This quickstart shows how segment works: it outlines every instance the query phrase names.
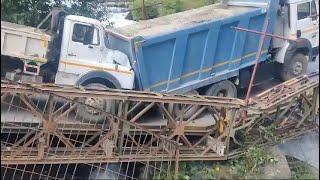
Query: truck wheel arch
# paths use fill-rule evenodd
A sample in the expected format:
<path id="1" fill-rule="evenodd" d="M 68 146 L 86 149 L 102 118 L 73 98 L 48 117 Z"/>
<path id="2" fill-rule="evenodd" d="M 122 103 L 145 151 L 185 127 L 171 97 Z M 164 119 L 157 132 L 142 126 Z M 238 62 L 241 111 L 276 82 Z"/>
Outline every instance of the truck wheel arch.
<path id="1" fill-rule="evenodd" d="M 287 62 L 291 60 L 296 53 L 300 53 L 305 55 L 309 57 L 309 61 L 312 57 L 312 46 L 311 42 L 307 39 L 303 38 L 299 38 L 297 42 L 292 41 L 287 49 L 286 54 L 285 52 L 284 62 Z"/>
<path id="2" fill-rule="evenodd" d="M 110 88 L 120 89 L 122 88 L 121 85 L 117 79 L 111 74 L 107 72 L 103 71 L 90 71 L 80 76 L 76 83 L 76 86 L 84 85 L 92 83 L 98 83 L 103 84 L 109 87 Z"/>

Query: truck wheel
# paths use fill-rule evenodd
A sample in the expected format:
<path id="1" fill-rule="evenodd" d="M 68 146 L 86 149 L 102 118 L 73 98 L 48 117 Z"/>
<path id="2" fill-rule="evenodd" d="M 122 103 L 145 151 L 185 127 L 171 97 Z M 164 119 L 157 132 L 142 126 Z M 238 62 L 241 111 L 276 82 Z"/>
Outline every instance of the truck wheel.
<path id="1" fill-rule="evenodd" d="M 199 107 L 200 106 L 194 105 L 190 105 L 186 107 L 185 106 L 183 117 L 184 120 L 188 119 L 194 114 L 198 111 Z M 181 115 L 181 111 L 183 111 L 182 107 L 180 105 L 176 104 L 169 104 L 169 112 L 170 112 L 174 111 L 173 112 L 176 118 L 177 117 Z M 185 94 L 187 95 L 198 95 L 198 92 L 195 90 L 192 91 L 187 93 Z"/>
<path id="2" fill-rule="evenodd" d="M 93 108 L 88 107 L 83 105 L 79 105 L 76 110 L 76 114 L 80 116 L 84 122 L 94 123 L 103 122 L 106 118 L 106 114 Z M 105 110 L 106 112 L 110 113 L 114 113 L 115 111 L 115 101 L 113 100 L 108 100 L 96 98 L 86 97 L 88 98 L 81 98 L 80 97 L 79 102 L 90 105 L 90 106 Z M 85 88 L 96 89 L 102 90 L 104 89 L 108 89 L 108 87 L 104 85 L 96 83 L 93 83 L 86 85 Z"/>
<path id="3" fill-rule="evenodd" d="M 214 96 L 223 97 L 236 98 L 237 96 L 237 89 L 235 85 L 230 81 L 229 80 L 226 80 L 219 82 L 212 85 L 208 88 L 205 94 L 208 96 Z"/>
<path id="4" fill-rule="evenodd" d="M 308 60 L 306 56 L 300 53 L 296 53 L 291 60 L 291 61 L 284 62 L 284 63 L 280 72 L 280 76 L 281 80 L 286 81 L 295 77 L 301 76 L 307 72 Z"/>

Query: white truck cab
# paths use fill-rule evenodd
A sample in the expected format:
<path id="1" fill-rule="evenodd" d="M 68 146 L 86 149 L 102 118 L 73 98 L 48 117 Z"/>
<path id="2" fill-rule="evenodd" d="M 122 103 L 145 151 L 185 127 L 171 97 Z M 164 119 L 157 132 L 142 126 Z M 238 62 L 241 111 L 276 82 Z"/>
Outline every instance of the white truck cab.
<path id="1" fill-rule="evenodd" d="M 309 40 L 313 48 L 318 47 L 319 47 L 319 12 L 319 6 L 318 1 L 314 0 L 307 0 L 309 1 L 303 0 L 289 0 L 288 2 L 290 7 L 289 7 L 291 11 L 295 12 L 297 13 L 290 13 L 290 19 L 292 19 L 291 28 L 291 34 L 290 34 L 292 38 L 304 38 Z"/>
<path id="2" fill-rule="evenodd" d="M 283 69 L 281 71 L 281 76 L 283 80 L 287 80 L 306 71 L 307 66 L 308 62 L 314 59 L 319 53 L 319 0 L 283 0 L 280 4 L 281 7 L 277 19 L 274 34 L 288 38 L 298 40 L 298 42 L 282 40 L 274 38 L 272 44 L 272 48 L 275 49 L 274 60 L 280 63 Z"/>
<path id="3" fill-rule="evenodd" d="M 1 22 L 1 72 L 3 76 L 14 81 L 20 81 L 44 83 L 53 83 L 61 85 L 80 86 L 85 88 L 98 89 L 105 89 L 109 88 L 120 89 L 134 89 L 135 74 L 131 67 L 128 57 L 122 52 L 108 48 L 108 44 L 103 24 L 96 20 L 80 16 L 66 15 L 57 10 L 53 10 L 51 24 L 51 33 L 41 31 L 37 28 L 28 27 L 7 22 Z M 77 106 L 76 113 L 81 117 L 89 121 L 96 121 L 105 119 L 103 114 L 95 109 L 84 106 Z M 115 102 L 111 100 L 106 101 L 89 97 L 77 99 L 78 100 L 95 107 L 111 112 L 115 110 Z M 11 61 L 16 58 L 20 61 Z"/>
<path id="4" fill-rule="evenodd" d="M 101 81 L 109 81 L 110 88 L 132 89 L 134 86 L 134 72 L 132 71 L 128 56 L 121 52 L 109 49 L 105 37 L 105 29 L 99 21 L 89 18 L 79 16 L 69 15 L 65 17 L 63 31 L 58 69 L 55 78 L 55 84 L 72 85 L 79 85 L 91 83 L 101 83 Z"/>

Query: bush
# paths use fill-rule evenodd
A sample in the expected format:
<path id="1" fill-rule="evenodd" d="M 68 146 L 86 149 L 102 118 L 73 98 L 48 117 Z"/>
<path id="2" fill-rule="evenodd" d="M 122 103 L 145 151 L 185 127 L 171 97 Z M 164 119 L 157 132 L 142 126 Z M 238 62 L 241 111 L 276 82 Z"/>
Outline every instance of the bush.
<path id="1" fill-rule="evenodd" d="M 146 19 L 144 16 L 143 7 L 143 0 L 134 0 L 132 3 L 132 11 L 133 19 L 138 21 L 141 20 L 150 19 L 155 18 L 159 16 L 163 16 L 176 13 L 187 10 L 197 8 L 215 3 L 218 0 L 161 0 L 163 1 L 155 0 L 145 0 Z"/>
<path id="2" fill-rule="evenodd" d="M 182 5 L 182 9 L 185 10 L 187 10 L 197 8 L 208 5 L 213 4 L 219 2 L 219 0 L 181 0 Z"/>
<path id="3" fill-rule="evenodd" d="M 261 176 L 262 169 L 265 165 L 270 164 L 276 162 L 271 153 L 264 148 L 251 147 L 243 156 L 231 160 L 218 162 L 218 161 L 211 162 L 209 161 L 201 162 L 197 161 L 191 162 L 179 162 L 179 178 L 177 178 L 181 180 L 202 179 L 259 179 Z M 153 178 L 160 180 L 174 180 L 174 166 L 171 166 L 171 172 L 168 177 L 168 175 L 165 171 L 161 173 L 156 174 Z M 163 166 L 166 170 L 169 166 Z"/>
<path id="4" fill-rule="evenodd" d="M 141 20 L 150 19 L 158 17 L 159 13 L 158 12 L 158 6 L 159 2 L 156 0 L 144 0 L 145 2 L 145 6 L 146 16 L 145 18 L 143 7 L 143 0 L 134 0 L 132 4 L 132 13 L 133 19 L 137 21 Z"/>
<path id="5" fill-rule="evenodd" d="M 182 11 L 182 5 L 181 0 L 164 0 L 163 3 L 159 9 L 159 15 L 162 16 L 163 16 L 171 14 L 177 13 Z"/>
<path id="6" fill-rule="evenodd" d="M 108 8 L 105 6 L 94 1 L 92 2 L 88 2 L 77 0 L 70 1 L 68 6 L 60 0 L 40 0 L 42 1 L 36 0 L 1 0 L 1 20 L 24 25 L 36 27 L 45 17 L 49 14 L 53 7 L 58 7 L 62 6 L 69 14 L 83 16 L 91 18 L 100 20 L 102 18 L 106 18 L 108 13 Z M 47 22 L 41 28 L 49 26 L 49 21 L 45 21 Z"/>

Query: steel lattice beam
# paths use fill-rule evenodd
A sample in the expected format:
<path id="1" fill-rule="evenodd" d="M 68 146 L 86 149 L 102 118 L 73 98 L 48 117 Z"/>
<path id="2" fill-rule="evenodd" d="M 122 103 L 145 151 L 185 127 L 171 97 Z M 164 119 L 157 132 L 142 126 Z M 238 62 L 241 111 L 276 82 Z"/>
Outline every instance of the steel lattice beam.
<path id="1" fill-rule="evenodd" d="M 240 132 L 254 136 L 264 122 L 268 121 L 270 125 L 275 126 L 274 133 L 284 138 L 290 138 L 316 128 L 315 121 L 315 116 L 318 112 L 318 97 L 319 79 L 313 79 L 316 75 L 308 76 L 302 76 L 283 83 L 250 99 L 247 108 L 242 100 L 238 99 L 201 96 L 178 95 L 117 90 L 98 91 L 94 90 L 83 90 L 72 87 L 62 87 L 56 86 L 23 84 L 2 80 L 1 87 L 2 94 L 1 105 L 2 114 L 1 125 L 1 164 L 8 168 L 14 165 L 41 164 L 55 165 L 88 164 L 120 163 L 155 162 L 153 163 L 173 162 L 203 160 L 226 160 L 240 155 L 248 144 L 253 143 L 265 144 L 272 143 L 267 139 L 256 138 L 254 143 L 249 140 L 238 140 L 236 135 Z M 118 112 L 108 113 L 100 109 L 96 109 L 105 115 L 105 120 L 100 123 L 80 118 L 74 110 L 79 106 L 89 106 L 77 101 L 78 98 L 89 96 L 93 97 L 116 100 L 118 104 Z M 183 115 L 170 111 L 169 104 L 175 104 L 181 107 L 196 106 L 200 109 L 187 119 L 182 119 Z M 246 124 L 242 124 L 241 115 L 244 111 L 248 112 Z"/>

